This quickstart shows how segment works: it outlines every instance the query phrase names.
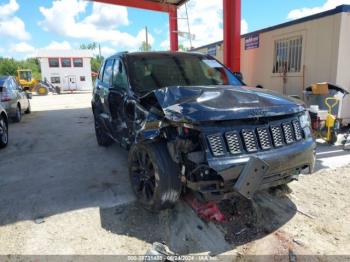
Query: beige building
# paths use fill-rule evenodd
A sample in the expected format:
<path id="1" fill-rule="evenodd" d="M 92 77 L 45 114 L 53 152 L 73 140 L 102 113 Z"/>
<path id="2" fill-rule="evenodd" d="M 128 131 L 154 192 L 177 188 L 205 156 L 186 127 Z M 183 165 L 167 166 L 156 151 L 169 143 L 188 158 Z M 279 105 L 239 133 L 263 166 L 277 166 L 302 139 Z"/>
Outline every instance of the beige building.
<path id="1" fill-rule="evenodd" d="M 289 95 L 296 95 L 303 97 L 304 89 L 317 82 L 328 82 L 336 84 L 350 91 L 350 5 L 342 5 L 332 10 L 282 24 L 247 34 L 241 37 L 241 69 L 245 82 L 250 86 L 260 86 Z M 194 50 L 215 56 L 222 62 L 223 56 L 223 49 L 222 42 L 217 42 Z M 340 115 L 346 122 L 350 122 L 350 95 L 342 103 Z"/>

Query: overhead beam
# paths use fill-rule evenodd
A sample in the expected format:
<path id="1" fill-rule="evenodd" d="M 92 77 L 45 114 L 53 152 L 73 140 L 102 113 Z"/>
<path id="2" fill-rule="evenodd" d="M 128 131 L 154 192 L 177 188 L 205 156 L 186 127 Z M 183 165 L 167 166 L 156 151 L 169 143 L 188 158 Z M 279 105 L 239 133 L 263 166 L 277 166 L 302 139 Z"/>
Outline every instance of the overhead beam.
<path id="1" fill-rule="evenodd" d="M 135 8 L 150 10 L 152 11 L 165 12 L 169 13 L 175 10 L 177 10 L 177 6 L 175 5 L 158 2 L 155 2 L 147 0 L 91 0 L 93 1 L 102 3 L 118 5 Z"/>

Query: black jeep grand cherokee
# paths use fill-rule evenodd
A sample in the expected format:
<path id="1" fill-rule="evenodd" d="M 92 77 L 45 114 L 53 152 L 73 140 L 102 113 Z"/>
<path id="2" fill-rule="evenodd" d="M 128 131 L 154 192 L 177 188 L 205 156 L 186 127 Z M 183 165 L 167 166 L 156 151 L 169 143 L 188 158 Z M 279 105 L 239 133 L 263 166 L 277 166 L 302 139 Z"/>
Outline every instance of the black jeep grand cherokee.
<path id="1" fill-rule="evenodd" d="M 298 178 L 299 173 L 306 169 L 312 172 L 315 160 L 315 144 L 311 134 L 309 117 L 303 106 L 295 100 L 270 91 L 246 87 L 224 66 L 210 56 L 194 53 L 150 52 L 148 53 L 121 53 L 107 59 L 101 69 L 93 91 L 92 107 L 98 144 L 102 146 L 108 146 L 116 141 L 129 150 L 128 164 L 131 184 L 138 199 L 150 210 L 159 210 L 173 206 L 178 199 L 183 189 L 190 189 L 207 200 L 218 201 L 239 194 L 251 199 L 257 190 L 288 183 Z"/>

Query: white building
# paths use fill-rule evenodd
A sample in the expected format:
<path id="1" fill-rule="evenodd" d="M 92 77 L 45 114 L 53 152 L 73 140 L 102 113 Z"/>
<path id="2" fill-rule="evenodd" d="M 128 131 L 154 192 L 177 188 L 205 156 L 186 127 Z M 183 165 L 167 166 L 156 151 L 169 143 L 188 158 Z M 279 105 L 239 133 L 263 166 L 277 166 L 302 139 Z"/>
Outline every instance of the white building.
<path id="1" fill-rule="evenodd" d="M 90 50 L 38 50 L 37 57 L 40 63 L 41 69 L 42 80 L 45 81 L 45 80 L 51 83 L 55 86 L 59 86 L 63 90 L 67 91 L 78 90 L 92 90 L 91 59 L 94 56 Z"/>
<path id="2" fill-rule="evenodd" d="M 252 86 L 260 85 L 267 89 L 271 89 L 287 95 L 296 95 L 303 97 L 304 90 L 313 83 L 328 82 L 338 85 L 350 91 L 350 5 L 342 5 L 332 10 L 267 28 L 244 35 L 241 39 L 241 68 L 246 84 Z M 194 50 L 213 55 L 223 61 L 223 42 L 217 42 Z M 350 96 L 347 97 L 342 104 L 339 114 L 345 123 L 350 123 Z"/>

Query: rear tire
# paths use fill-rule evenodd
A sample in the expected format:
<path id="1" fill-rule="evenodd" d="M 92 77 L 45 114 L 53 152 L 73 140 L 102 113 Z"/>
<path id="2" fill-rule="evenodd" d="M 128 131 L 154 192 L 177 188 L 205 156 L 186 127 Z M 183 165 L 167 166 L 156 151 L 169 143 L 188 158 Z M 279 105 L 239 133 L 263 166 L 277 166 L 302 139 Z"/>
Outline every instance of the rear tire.
<path id="1" fill-rule="evenodd" d="M 0 148 L 3 148 L 7 146 L 8 142 L 8 125 L 6 120 L 1 114 L 0 116 Z"/>
<path id="2" fill-rule="evenodd" d="M 128 164 L 129 166 L 129 177 L 134 192 L 138 200 L 146 209 L 155 212 L 169 208 L 172 208 L 176 203 L 180 196 L 182 187 L 177 165 L 172 161 L 165 143 L 163 142 L 154 142 L 156 143 L 145 144 L 141 143 L 132 146 L 129 152 Z"/>
<path id="3" fill-rule="evenodd" d="M 26 111 L 25 110 L 25 114 L 30 114 L 31 112 L 31 105 L 29 101 L 28 102 L 28 107 Z"/>
<path id="4" fill-rule="evenodd" d="M 107 147 L 113 144 L 113 139 L 107 135 L 103 129 L 102 125 L 100 121 L 100 119 L 99 121 L 95 115 L 94 114 L 94 118 L 95 132 L 98 145 L 103 147 Z"/>
<path id="5" fill-rule="evenodd" d="M 18 123 L 20 122 L 22 117 L 22 113 L 20 105 L 17 105 L 15 116 L 12 118 L 13 122 Z"/>

